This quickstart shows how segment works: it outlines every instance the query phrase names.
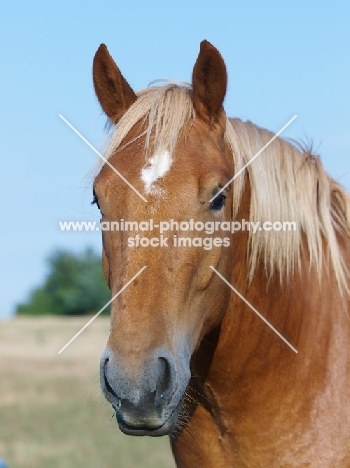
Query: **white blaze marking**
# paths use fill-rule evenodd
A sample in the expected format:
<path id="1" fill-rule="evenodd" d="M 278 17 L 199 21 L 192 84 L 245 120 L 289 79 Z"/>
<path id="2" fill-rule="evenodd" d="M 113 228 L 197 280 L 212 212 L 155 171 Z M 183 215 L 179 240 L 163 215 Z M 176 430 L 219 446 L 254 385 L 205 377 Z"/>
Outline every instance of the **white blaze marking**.
<path id="1" fill-rule="evenodd" d="M 155 154 L 155 155 L 148 160 L 146 167 L 142 169 L 141 174 L 141 178 L 144 184 L 147 193 L 153 193 L 152 184 L 157 180 L 162 177 L 170 170 L 172 159 L 169 151 L 165 150 Z"/>

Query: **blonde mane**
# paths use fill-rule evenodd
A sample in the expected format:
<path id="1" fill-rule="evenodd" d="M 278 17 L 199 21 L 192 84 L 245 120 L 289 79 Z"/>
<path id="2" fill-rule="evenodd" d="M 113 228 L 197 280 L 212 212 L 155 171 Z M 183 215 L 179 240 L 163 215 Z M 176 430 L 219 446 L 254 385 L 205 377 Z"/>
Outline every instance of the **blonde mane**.
<path id="1" fill-rule="evenodd" d="M 324 171 L 320 158 L 304 148 L 277 137 L 248 167 L 244 172 L 233 181 L 233 215 L 236 216 L 245 185 L 249 181 L 251 194 L 250 209 L 250 222 L 296 221 L 296 231 L 258 231 L 254 234 L 250 233 L 249 256 L 248 255 L 250 280 L 258 265 L 262 261 L 269 276 L 276 272 L 282 277 L 290 275 L 296 268 L 300 268 L 303 249 L 307 248 L 310 267 L 315 267 L 320 279 L 323 267 L 333 269 L 341 293 L 350 294 L 349 283 L 349 271 L 343 259 L 337 236 L 343 236 L 350 239 L 350 198 L 348 193 Z M 179 137 L 189 128 L 195 117 L 191 94 L 191 87 L 187 85 L 169 84 L 163 86 L 151 87 L 137 93 L 138 98 L 116 125 L 105 153 L 107 159 L 125 147 L 122 143 L 133 126 L 141 120 L 145 123 L 146 129 L 137 139 L 146 134 L 145 145 L 145 159 L 151 151 L 167 150 L 172 155 Z M 225 138 L 233 156 L 236 173 L 274 136 L 271 132 L 260 128 L 250 122 L 243 122 L 238 119 L 227 119 Z"/>

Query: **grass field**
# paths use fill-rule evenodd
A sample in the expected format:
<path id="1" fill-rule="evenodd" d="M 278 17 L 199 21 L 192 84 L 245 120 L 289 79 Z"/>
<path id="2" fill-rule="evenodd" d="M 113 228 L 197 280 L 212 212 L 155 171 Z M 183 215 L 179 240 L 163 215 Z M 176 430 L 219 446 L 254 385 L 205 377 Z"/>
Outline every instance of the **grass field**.
<path id="1" fill-rule="evenodd" d="M 46 318 L 16 318 L 10 321 L 0 321 L 0 457 L 5 458 L 11 468 L 139 468 L 174 468 L 168 437 L 159 438 L 138 438 L 125 436 L 119 430 L 110 406 L 104 399 L 99 388 L 98 373 L 99 358 L 108 337 L 109 319 L 104 317 L 96 320 L 59 356 L 58 351 L 89 319 L 85 317 L 81 319 L 44 317 Z"/>

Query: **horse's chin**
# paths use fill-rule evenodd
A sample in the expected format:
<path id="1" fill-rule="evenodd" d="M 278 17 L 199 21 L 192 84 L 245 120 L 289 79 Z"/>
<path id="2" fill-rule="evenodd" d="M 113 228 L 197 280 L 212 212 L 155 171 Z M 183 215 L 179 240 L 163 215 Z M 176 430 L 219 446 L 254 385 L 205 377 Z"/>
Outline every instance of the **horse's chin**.
<path id="1" fill-rule="evenodd" d="M 171 414 L 169 418 L 163 423 L 158 426 L 152 425 L 148 426 L 145 423 L 141 426 L 131 425 L 125 422 L 121 415 L 119 414 L 117 409 L 115 408 L 116 417 L 118 424 L 119 428 L 124 434 L 134 436 L 145 436 L 158 437 L 168 435 L 170 435 L 174 429 L 177 421 L 180 409 L 181 403 L 180 403 Z"/>

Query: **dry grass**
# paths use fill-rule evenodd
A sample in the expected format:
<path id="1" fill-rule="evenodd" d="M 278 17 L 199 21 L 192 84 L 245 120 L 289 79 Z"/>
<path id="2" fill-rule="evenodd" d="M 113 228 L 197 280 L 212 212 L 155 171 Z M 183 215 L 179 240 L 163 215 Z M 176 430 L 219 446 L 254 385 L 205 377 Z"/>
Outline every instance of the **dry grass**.
<path id="1" fill-rule="evenodd" d="M 42 318 L 19 318 L 6 322 L 0 322 L 0 455 L 6 459 L 10 468 L 89 468 L 151 468 L 174 468 L 168 439 L 136 438 L 125 436 L 119 431 L 110 406 L 101 395 L 98 379 L 98 363 L 108 335 L 109 323 L 107 318 L 99 318 L 59 356 L 58 350 L 87 322 L 88 318 L 76 319 L 46 317 Z"/>

